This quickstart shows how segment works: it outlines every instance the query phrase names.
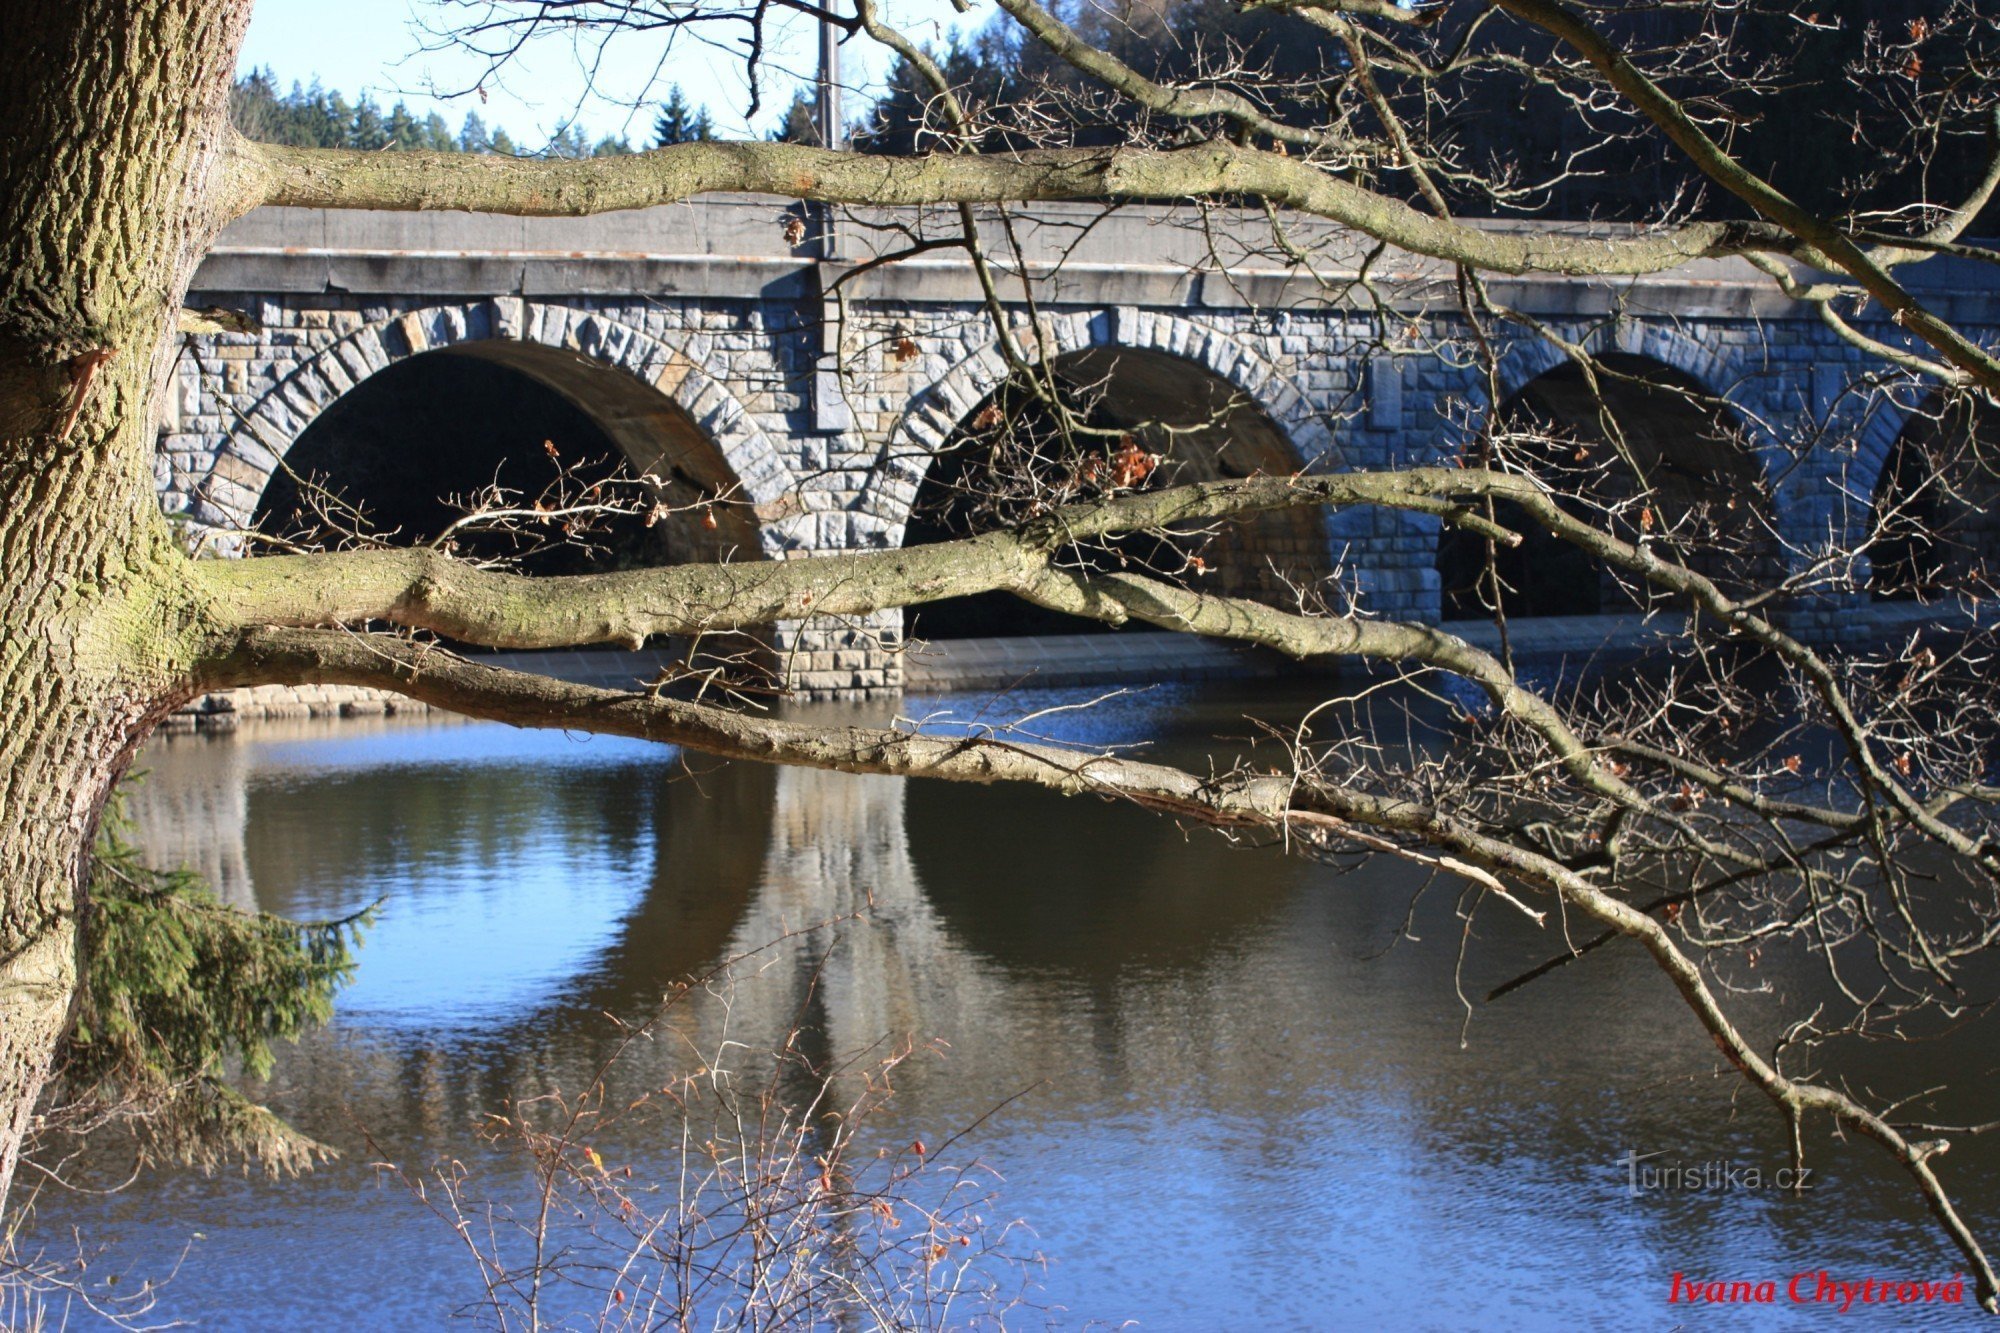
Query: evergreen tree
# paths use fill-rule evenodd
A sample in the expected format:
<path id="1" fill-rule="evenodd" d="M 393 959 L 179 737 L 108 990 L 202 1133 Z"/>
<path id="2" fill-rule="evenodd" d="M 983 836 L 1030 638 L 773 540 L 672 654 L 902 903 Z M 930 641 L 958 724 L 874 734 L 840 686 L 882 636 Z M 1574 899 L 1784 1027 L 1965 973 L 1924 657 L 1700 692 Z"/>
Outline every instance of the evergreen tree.
<path id="1" fill-rule="evenodd" d="M 984 109 L 989 120 L 998 118 L 1002 128 L 977 145 L 990 152 L 1029 146 L 1026 140 L 1005 132 L 1008 113 L 1029 91 L 1020 51 L 1002 36 L 990 32 L 942 52 L 930 52 L 963 104 Z M 890 71 L 889 87 L 855 135 L 855 146 L 863 152 L 908 155 L 937 150 L 940 136 L 948 130 L 937 111 L 934 90 L 908 61 L 899 59 Z"/>
<path id="2" fill-rule="evenodd" d="M 364 151 L 375 151 L 388 146 L 391 142 L 387 126 L 372 97 L 364 96 L 354 110 L 351 133 L 348 147 Z"/>
<path id="3" fill-rule="evenodd" d="M 487 153 L 493 151 L 493 140 L 482 118 L 475 112 L 467 112 L 456 144 L 460 151 L 470 153 Z"/>
<path id="4" fill-rule="evenodd" d="M 379 903 L 338 921 L 300 922 L 240 911 L 220 903 L 199 877 L 186 870 L 162 872 L 146 866 L 131 843 L 121 800 L 116 794 L 103 820 L 91 874 L 91 917 L 75 1019 L 44 1122 L 52 1132 L 84 1134 L 112 1125 L 129 1135 L 141 1164 L 178 1163 L 208 1170 L 231 1162 L 256 1163 L 272 1174 L 299 1171 L 330 1152 L 239 1092 L 227 1074 L 233 1066 L 258 1079 L 271 1073 L 273 1041 L 290 1041 L 331 1018 L 333 994 L 353 976 L 360 930 L 374 919 Z"/>
<path id="5" fill-rule="evenodd" d="M 421 144 L 425 149 L 442 152 L 456 151 L 457 143 L 440 113 L 433 111 L 426 116 L 421 127 Z"/>
<path id="6" fill-rule="evenodd" d="M 316 79 L 308 90 L 302 92 L 295 83 L 291 99 L 291 122 L 296 143 L 302 146 L 329 147 L 350 147 L 353 110 L 339 92 L 327 93 Z"/>
<path id="7" fill-rule="evenodd" d="M 816 145 L 822 142 L 815 116 L 814 97 L 802 90 L 796 92 L 780 124 L 769 136 L 772 141 Z"/>
<path id="8" fill-rule="evenodd" d="M 420 124 L 408 109 L 406 104 L 399 101 L 393 108 L 384 125 L 389 147 L 398 150 L 409 150 L 425 147 Z"/>
<path id="9" fill-rule="evenodd" d="M 654 147 L 664 147 L 681 143 L 711 140 L 714 136 L 711 118 L 705 107 L 691 108 L 679 86 L 675 85 L 670 90 L 669 96 L 656 120 L 654 130 Z"/>
<path id="10" fill-rule="evenodd" d="M 267 67 L 253 70 L 238 80 L 231 93 L 231 117 L 233 122 L 246 137 L 269 142 L 284 142 L 284 118 L 287 109 L 277 93 L 274 72 Z"/>
<path id="11" fill-rule="evenodd" d="M 1985 159 L 1982 127 L 1912 124 L 1898 92 L 1900 72 L 1924 67 L 1898 45 L 1941 21 L 1949 0 L 1820 0 L 1809 23 L 1779 6 L 1750 6 L 1737 21 L 1736 48 L 1784 58 L 1797 73 L 1781 87 L 1738 90 L 1720 112 L 1732 126 L 1730 149 L 1746 165 L 1818 212 L 1835 216 L 1909 197 L 1956 199 L 1969 193 Z M 1614 139 L 1612 116 L 1579 114 L 1570 88 L 1473 75 L 1443 104 L 1428 103 L 1429 83 L 1389 89 L 1406 125 L 1426 125 L 1431 141 L 1467 170 L 1504 175 L 1508 163 L 1524 158 L 1570 161 L 1566 178 L 1513 204 L 1518 212 L 1538 216 L 1628 218 L 1678 191 L 1712 217 L 1741 213 L 1738 203 L 1710 187 L 1686 158 L 1656 135 Z M 1327 111 L 1317 92 L 1348 63 L 1336 42 L 1265 8 L 1246 10 L 1203 0 L 1145 0 L 1117 7 L 1081 5 L 1063 15 L 1086 42 L 1159 82 L 1202 84 L 1221 53 L 1242 72 L 1229 82 L 1277 120 L 1303 126 L 1323 123 Z M 1029 38 L 1004 17 L 932 54 L 958 96 L 983 122 L 979 152 L 1030 147 L 1031 137 L 1012 128 L 1033 115 L 1041 139 L 1050 123 L 1067 122 L 1066 141 L 1082 147 L 1119 143 L 1133 133 L 1142 114 Z M 886 91 L 854 138 L 861 150 L 900 155 L 934 150 L 943 131 L 932 89 L 906 61 L 896 62 Z M 1702 7 L 1606 6 L 1599 20 L 1617 46 L 1651 52 L 1706 40 Z M 1497 53 L 1526 67 L 1553 60 L 1553 38 L 1524 29 L 1502 40 Z M 774 139 L 818 143 L 809 98 L 801 92 Z M 1877 165 L 1853 182 L 1825 165 L 1849 160 L 1860 141 L 1872 146 Z M 1930 156 L 1921 143 L 1931 134 L 1964 138 L 1967 151 L 1919 168 Z M 1490 209 L 1495 201 L 1481 186 L 1444 182 L 1447 194 Z M 1188 126 L 1191 132 L 1220 135 L 1226 127 L 1215 122 Z M 1616 142 L 1616 168 L 1596 150 Z M 1441 6 L 1439 23 L 1459 22 Z"/>
<path id="12" fill-rule="evenodd" d="M 544 156 L 553 158 L 578 159 L 590 156 L 590 147 L 584 138 L 581 129 L 573 122 L 561 128 L 548 142 L 543 151 Z"/>
<path id="13" fill-rule="evenodd" d="M 273 73 L 268 68 L 247 73 L 233 88 L 231 99 L 232 120 L 247 137 L 302 147 L 351 147 L 353 111 L 338 94 L 328 94 L 316 80 L 308 90 L 295 81 L 289 94 L 279 96 Z"/>
<path id="14" fill-rule="evenodd" d="M 514 142 L 503 128 L 496 127 L 492 133 L 488 149 L 493 155 L 516 156 L 520 154 Z"/>
<path id="15" fill-rule="evenodd" d="M 629 155 L 636 151 L 624 137 L 607 135 L 598 141 L 591 151 L 591 156 L 598 157 Z"/>
<path id="16" fill-rule="evenodd" d="M 273 72 L 267 68 L 249 71 L 234 84 L 231 97 L 231 116 L 239 131 L 257 140 L 301 147 L 486 152 L 495 151 L 496 137 L 477 113 L 467 114 L 462 131 L 454 137 L 443 117 L 433 110 L 420 118 L 400 101 L 385 118 L 372 98 L 351 106 L 338 92 L 327 92 L 316 79 L 308 88 L 294 82 L 289 93 L 279 95 Z M 600 152 L 615 151 L 611 145 L 621 141 L 608 140 L 598 146 Z M 511 141 L 503 151 L 513 152 Z"/>

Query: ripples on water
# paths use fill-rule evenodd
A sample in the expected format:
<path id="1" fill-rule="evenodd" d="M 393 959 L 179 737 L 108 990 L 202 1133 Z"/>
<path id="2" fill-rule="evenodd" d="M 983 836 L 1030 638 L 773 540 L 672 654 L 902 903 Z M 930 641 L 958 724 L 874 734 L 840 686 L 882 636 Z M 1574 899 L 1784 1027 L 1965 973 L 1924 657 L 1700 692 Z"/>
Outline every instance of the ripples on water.
<path id="1" fill-rule="evenodd" d="M 944 1135 L 1027 1088 L 968 1143 L 1002 1178 L 999 1213 L 1027 1220 L 1047 1261 L 1036 1298 L 1059 1327 L 1134 1319 L 1143 1329 L 1670 1327 L 1669 1273 L 1781 1279 L 1802 1268 L 1945 1278 L 1957 1265 L 1907 1195 L 1867 1153 L 1824 1147 L 1815 1194 L 1627 1194 L 1626 1151 L 1782 1166 L 1785 1142 L 1771 1113 L 1715 1071 L 1691 1019 L 1640 957 L 1612 948 L 1476 1015 L 1464 1050 L 1454 980 L 1460 930 L 1446 889 L 1425 896 L 1412 940 L 1395 941 L 1420 877 L 1386 862 L 1343 874 L 1102 803 L 1034 793 L 718 764 L 635 743 L 453 722 L 348 719 L 160 741 L 134 809 L 150 849 L 203 868 L 232 900 L 298 918 L 333 916 L 385 897 L 333 1026 L 286 1052 L 260 1097 L 347 1156 L 296 1183 L 160 1173 L 112 1200 L 47 1198 L 37 1221 L 44 1238 L 74 1226 L 109 1252 L 92 1271 L 159 1277 L 181 1259 L 162 1311 L 213 1328 L 432 1328 L 478 1294 L 478 1279 L 450 1231 L 372 1171 L 369 1140 L 406 1165 L 456 1155 L 498 1189 L 519 1178 L 471 1132 L 480 1114 L 517 1095 L 582 1085 L 611 1036 L 605 1013 L 640 1019 L 672 981 L 805 926 L 866 909 L 865 920 L 791 939 L 732 998 L 732 1035 L 780 1034 L 802 1004 L 831 1052 L 906 1033 L 949 1043 L 945 1058 L 906 1066 L 879 1134 L 884 1143 Z M 1031 730 L 1091 745 L 1152 743 L 1181 760 L 1207 735 L 1248 735 L 1245 712 L 1284 701 L 1158 688 L 1042 717 Z M 1549 951 L 1510 917 L 1482 912 L 1463 987 L 1473 995 Z M 1008 702 L 905 699 L 902 713 L 969 729 L 1093 696 L 1067 691 Z M 1959 1195 L 1992 1232 L 1993 1155 L 1966 1151 L 1952 1163 Z M 668 1159 L 642 1135 L 593 1145 L 641 1174 Z M 681 1057 L 662 1046 L 631 1077 L 657 1086 Z M 1778 1309 L 1755 1326 L 1805 1325 L 1831 1316 Z"/>

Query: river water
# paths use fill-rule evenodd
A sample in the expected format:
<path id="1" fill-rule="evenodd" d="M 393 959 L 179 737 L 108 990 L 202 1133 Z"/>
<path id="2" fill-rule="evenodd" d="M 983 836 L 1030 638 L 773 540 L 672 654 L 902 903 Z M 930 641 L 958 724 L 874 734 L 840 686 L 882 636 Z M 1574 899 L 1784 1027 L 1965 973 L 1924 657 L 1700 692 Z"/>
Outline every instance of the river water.
<path id="1" fill-rule="evenodd" d="M 521 1159 L 477 1136 L 479 1118 L 517 1098 L 586 1087 L 622 1020 L 643 1021 L 673 982 L 753 949 L 723 993 L 699 995 L 683 1036 L 627 1054 L 631 1084 L 657 1087 L 734 1040 L 764 1050 L 799 1022 L 834 1056 L 909 1037 L 943 1044 L 897 1070 L 894 1095 L 857 1133 L 883 1146 L 927 1140 L 986 1173 L 984 1214 L 1031 1284 L 1006 1325 L 1161 1329 L 1808 1327 L 1839 1316 L 1782 1302 L 1794 1272 L 1947 1280 L 1961 1266 L 1902 1185 L 1870 1153 L 1816 1136 L 1812 1191 L 1638 1189 L 1628 1160 L 1777 1170 L 1787 1151 L 1776 1116 L 1722 1071 L 1683 1007 L 1634 949 L 1608 948 L 1494 1005 L 1477 1002 L 1485 987 L 1549 953 L 1552 941 L 1501 909 L 1481 910 L 1463 963 L 1453 894 L 1409 867 L 1317 865 L 1090 799 L 693 761 L 655 746 L 430 718 L 283 723 L 155 742 L 133 807 L 149 850 L 204 869 L 228 899 L 297 918 L 328 918 L 385 899 L 332 1026 L 287 1049 L 258 1097 L 344 1155 L 298 1181 L 160 1172 L 107 1199 L 44 1193 L 32 1237 L 59 1250 L 81 1233 L 95 1282 L 164 1280 L 156 1315 L 220 1329 L 432 1328 L 477 1305 L 482 1276 L 458 1235 L 376 1162 L 412 1171 L 455 1158 L 487 1198 L 521 1193 Z M 1248 735 L 1247 713 L 1290 708 L 1284 696 L 1163 687 L 1037 722 L 1036 730 L 1192 758 L 1206 737 Z M 1673 1273 L 1779 1282 L 1777 1307 L 1689 1311 L 1667 1303 Z M 1972 1144 L 1954 1151 L 1948 1176 L 1978 1226 L 1997 1230 L 1995 1154 Z M 656 1127 L 606 1131 L 590 1149 L 642 1179 L 677 1160 Z M 1933 1059 L 1953 1078 L 1993 1078 L 1985 1039 L 1875 1067 L 1921 1087 Z M 1967 1307 L 1896 1308 L 1895 1326 L 1969 1323 Z M 904 700 L 905 713 L 982 710 L 979 701 Z M 1010 702 L 1012 713 L 1081 699 L 1052 693 Z"/>

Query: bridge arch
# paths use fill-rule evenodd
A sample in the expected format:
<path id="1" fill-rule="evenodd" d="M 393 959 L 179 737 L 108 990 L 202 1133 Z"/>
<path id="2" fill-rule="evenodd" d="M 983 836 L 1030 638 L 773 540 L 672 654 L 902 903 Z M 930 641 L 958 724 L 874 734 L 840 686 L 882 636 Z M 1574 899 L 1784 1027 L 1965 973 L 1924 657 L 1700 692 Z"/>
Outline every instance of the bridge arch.
<path id="1" fill-rule="evenodd" d="M 1334 471 L 1343 465 L 1332 430 L 1307 393 L 1254 348 L 1226 332 L 1165 312 L 1122 307 L 1100 313 L 1077 312 L 1045 319 L 1038 329 L 1023 324 L 1012 331 L 1031 356 L 1038 350 L 1053 361 L 1098 349 L 1163 355 L 1188 363 L 1234 389 L 1277 428 L 1295 459 L 1294 466 L 1313 471 Z M 918 491 L 933 463 L 967 419 L 1008 382 L 1010 369 L 997 340 L 964 357 L 937 380 L 912 396 L 889 435 L 860 502 L 863 509 L 884 521 L 894 543 L 899 545 Z"/>
<path id="2" fill-rule="evenodd" d="M 1831 516 L 1824 536 L 1836 542 L 1842 551 L 1855 552 L 1850 569 L 1855 586 L 1866 597 L 1876 588 L 1876 554 L 1869 543 L 1875 534 L 1889 469 L 1906 436 L 1917 427 L 1927 406 L 1934 404 L 1933 391 L 1921 378 L 1908 376 L 1867 397 L 1865 417 L 1852 427 L 1853 453 L 1828 481 Z"/>
<path id="3" fill-rule="evenodd" d="M 1592 356 L 1620 356 L 1653 363 L 1691 382 L 1702 393 L 1734 412 L 1746 444 L 1758 462 L 1766 482 L 1781 498 L 1792 460 L 1779 438 L 1766 428 L 1733 349 L 1725 343 L 1706 341 L 1670 322 L 1619 320 L 1584 330 L 1561 330 Z M 1522 335 L 1503 346 L 1499 363 L 1500 405 L 1503 409 L 1536 379 L 1572 363 L 1568 354 L 1545 337 Z M 1460 392 L 1469 410 L 1455 417 L 1450 427 L 1440 435 L 1437 459 L 1456 459 L 1474 439 L 1493 409 L 1480 376 L 1469 376 Z"/>
<path id="4" fill-rule="evenodd" d="M 1497 424 L 1519 429 L 1516 464 L 1530 467 L 1568 496 L 1563 505 L 1631 540 L 1678 538 L 1692 567 L 1726 585 L 1767 574 L 1782 555 L 1773 535 L 1778 521 L 1771 460 L 1736 409 L 1701 378 L 1657 357 L 1615 346 L 1593 351 L 1604 373 L 1595 389 L 1578 365 L 1546 344 L 1525 348 L 1504 380 Z M 1516 512 L 1500 516 L 1525 539 L 1518 548 L 1495 551 L 1493 562 L 1504 586 L 1502 603 L 1512 615 L 1590 615 L 1643 605 L 1611 570 Z M 1437 526 L 1441 618 L 1476 618 L 1490 614 L 1486 542 L 1462 529 Z M 1704 351 L 1697 365 L 1712 365 L 1715 358 Z"/>
<path id="5" fill-rule="evenodd" d="M 726 491 L 761 513 L 779 512 L 794 484 L 782 456 L 732 393 L 668 343 L 596 312 L 506 297 L 410 310 L 357 327 L 316 351 L 270 390 L 234 410 L 235 426 L 219 444 L 215 467 L 197 491 L 200 517 L 216 526 L 248 527 L 266 488 L 300 438 L 330 408 L 381 372 L 418 357 L 444 354 L 475 357 L 515 370 L 567 399 L 593 418 L 638 471 L 671 465 L 716 491 Z M 769 525 L 752 517 L 742 524 L 743 555 L 773 555 L 783 546 Z"/>
<path id="6" fill-rule="evenodd" d="M 1897 428 L 1876 457 L 1857 454 L 1857 481 L 1866 481 L 1868 557 L 1867 585 L 1878 601 L 1956 592 L 1986 595 L 2000 589 L 2000 420 L 1971 399 L 1932 392 L 1899 416 Z M 1883 430 L 1864 434 L 1861 448 L 1872 450 Z"/>
<path id="7" fill-rule="evenodd" d="M 1271 410 L 1301 412 L 1273 389 L 1272 372 L 1216 338 L 1199 343 L 1159 322 L 1153 337 L 1179 353 L 1096 336 L 1066 348 L 1045 332 L 1039 349 L 1091 434 L 1071 438 L 1026 387 L 981 360 L 938 396 L 959 414 L 937 445 L 924 449 L 914 498 L 901 512 L 901 544 L 918 545 L 965 535 L 1037 513 L 1051 492 L 1080 498 L 1103 493 L 1109 478 L 1134 463 L 1145 470 L 1115 484 L 1140 488 L 1257 475 L 1289 475 L 1326 457 L 1306 458 Z M 1274 511 L 1231 522 L 1082 543 L 1068 553 L 1086 568 L 1147 570 L 1202 591 L 1296 607 L 1301 590 L 1316 588 L 1334 573 L 1327 517 L 1317 508 Z M 1099 627 L 998 594 L 947 602 L 918 612 L 915 628 L 930 638 L 1074 633 Z M 968 399 L 971 386 L 987 387 L 982 398 Z M 1242 386 L 1260 388 L 1262 403 Z M 1185 353 L 1205 348 L 1199 360 Z"/>
<path id="8" fill-rule="evenodd" d="M 1853 496 L 1865 501 L 1875 495 L 1896 448 L 1917 417 L 1925 394 L 1911 386 L 1903 386 L 1900 392 L 1895 390 L 1870 400 L 1867 418 L 1855 433 L 1854 453 L 1846 472 L 1846 481 Z"/>

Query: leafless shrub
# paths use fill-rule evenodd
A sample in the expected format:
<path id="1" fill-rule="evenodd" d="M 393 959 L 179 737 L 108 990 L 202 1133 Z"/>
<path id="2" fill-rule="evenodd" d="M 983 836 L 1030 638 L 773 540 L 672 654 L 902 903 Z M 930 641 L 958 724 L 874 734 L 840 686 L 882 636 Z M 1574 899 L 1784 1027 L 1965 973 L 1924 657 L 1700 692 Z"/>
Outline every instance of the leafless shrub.
<path id="1" fill-rule="evenodd" d="M 1008 1311 L 1024 1308 L 1035 1254 L 1021 1252 L 1022 1226 L 999 1216 L 998 1176 L 963 1152 L 972 1125 L 934 1141 L 883 1142 L 881 1128 L 906 1061 L 942 1057 L 943 1047 L 896 1039 L 834 1059 L 814 1059 L 798 1022 L 771 1050 L 736 1040 L 728 1020 L 734 987 L 748 954 L 675 988 L 648 1022 L 625 1026 L 588 1087 L 521 1099 L 486 1117 L 480 1136 L 523 1165 L 534 1189 L 527 1203 L 492 1198 L 461 1160 L 440 1160 L 424 1170 L 381 1164 L 458 1235 L 483 1282 L 484 1297 L 464 1312 L 500 1330 L 588 1325 L 613 1329 L 809 1329 L 850 1327 L 926 1330 L 1004 1326 Z M 686 1071 L 633 1096 L 621 1092 L 620 1066 L 651 1042 L 673 1047 Z M 592 1146 L 612 1136 L 662 1145 L 658 1160 L 621 1164 Z M 705 1040 L 690 1010 L 698 999 L 719 1007 L 724 1018 Z"/>

